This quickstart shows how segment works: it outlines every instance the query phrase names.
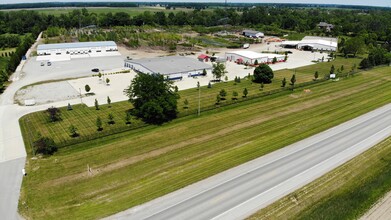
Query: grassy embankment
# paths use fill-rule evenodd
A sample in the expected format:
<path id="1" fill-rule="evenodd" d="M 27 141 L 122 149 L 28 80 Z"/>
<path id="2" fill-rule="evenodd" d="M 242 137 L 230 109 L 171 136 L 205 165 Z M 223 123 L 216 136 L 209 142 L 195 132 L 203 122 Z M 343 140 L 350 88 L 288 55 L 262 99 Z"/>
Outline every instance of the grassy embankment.
<path id="1" fill-rule="evenodd" d="M 126 111 L 131 108 L 131 104 L 126 101 L 112 104 L 111 109 L 106 105 L 100 107 L 98 111 L 93 107 L 89 108 L 81 105 L 73 106 L 74 110 L 68 112 L 65 107 L 61 108 L 63 121 L 52 123 L 48 122 L 48 115 L 44 112 L 39 112 L 27 115 L 21 119 L 22 130 L 26 134 L 27 138 L 28 153 L 31 154 L 30 143 L 38 131 L 43 135 L 52 137 L 57 144 L 66 145 L 70 142 L 79 142 L 88 139 L 112 133 L 144 126 L 143 122 L 133 118 L 130 126 L 125 125 L 125 119 Z M 258 95 L 262 93 L 280 88 L 281 84 L 281 80 L 285 77 L 287 80 L 287 88 L 291 77 L 294 72 L 290 70 L 275 71 L 275 78 L 272 84 L 264 84 L 264 89 L 260 92 L 260 85 L 245 79 L 235 85 L 234 82 L 220 83 L 214 84 L 212 88 L 208 88 L 205 86 L 201 88 L 201 108 L 206 109 L 215 107 L 216 97 L 221 89 L 227 90 L 227 100 L 221 103 L 232 102 L 232 95 L 233 91 L 239 92 L 238 101 L 246 99 L 242 97 L 244 88 L 248 88 L 249 96 Z M 338 58 L 337 60 L 327 63 L 327 62 L 299 68 L 296 71 L 297 84 L 313 80 L 314 69 L 318 70 L 320 78 L 330 70 L 331 64 L 338 68 L 344 64 L 345 73 L 350 70 L 352 65 L 359 62 L 359 59 L 348 59 Z M 195 89 L 180 91 L 181 98 L 178 102 L 178 108 L 181 115 L 185 114 L 196 113 L 198 106 L 198 91 Z M 100 133 L 96 131 L 96 119 L 99 115 L 104 122 L 108 122 L 108 113 L 114 114 L 115 125 L 103 124 L 104 131 Z M 78 139 L 73 139 L 69 136 L 68 127 L 72 124 L 78 128 L 80 136 Z M 184 109 L 184 101 L 186 98 L 189 103 L 189 109 Z M 249 69 L 250 73 L 254 69 Z"/>
<path id="2" fill-rule="evenodd" d="M 363 215 L 377 201 L 391 189 L 391 137 L 379 144 L 316 180 L 300 189 L 288 195 L 253 215 L 248 219 L 349 219 L 356 219 Z"/>
<path id="3" fill-rule="evenodd" d="M 35 219 L 91 219 L 106 216 L 158 197 L 210 176 L 258 157 L 312 135 L 381 106 L 389 102 L 391 81 L 388 68 L 379 68 L 336 82 L 329 82 L 309 86 L 311 93 L 306 93 L 302 90 L 288 91 L 206 112 L 200 118 L 193 116 L 182 118 L 158 127 L 150 126 L 144 128 L 121 133 L 63 148 L 53 156 L 47 158 L 29 159 L 26 168 L 29 174 L 24 180 L 20 202 L 20 212 L 27 217 Z M 91 172 L 87 172 L 87 166 L 91 167 Z"/>

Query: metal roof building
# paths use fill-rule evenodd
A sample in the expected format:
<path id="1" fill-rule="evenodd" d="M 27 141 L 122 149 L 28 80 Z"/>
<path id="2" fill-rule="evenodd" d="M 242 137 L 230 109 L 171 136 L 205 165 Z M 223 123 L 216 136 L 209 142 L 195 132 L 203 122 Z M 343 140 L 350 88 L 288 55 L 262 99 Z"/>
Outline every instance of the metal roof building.
<path id="1" fill-rule="evenodd" d="M 96 42 L 84 42 L 66 43 L 46 44 L 38 45 L 37 50 L 38 55 L 37 60 L 50 60 L 52 61 L 69 60 L 72 58 L 93 57 L 119 55 L 117 46 L 114 41 L 98 41 Z"/>
<path id="2" fill-rule="evenodd" d="M 66 43 L 46 44 L 44 44 L 38 45 L 37 49 L 38 51 L 43 50 L 53 50 L 66 49 L 85 48 L 107 47 L 117 47 L 116 43 L 113 41 L 99 41 L 95 42 L 84 42 Z"/>
<path id="3" fill-rule="evenodd" d="M 163 75 L 167 75 L 168 77 L 173 79 L 179 78 L 183 78 L 184 76 L 191 77 L 201 75 L 204 69 L 208 71 L 212 70 L 212 66 L 203 62 L 201 62 L 196 59 L 187 57 L 179 56 L 166 56 L 164 57 L 149 58 L 134 60 L 125 60 L 124 66 L 132 69 L 139 72 L 148 73 L 158 73 Z"/>
<path id="4" fill-rule="evenodd" d="M 314 50 L 335 51 L 337 50 L 338 46 L 338 38 L 321 37 L 313 36 L 306 36 L 300 41 L 285 41 L 280 44 L 283 47 L 295 47 L 298 49 L 302 49 L 306 50 L 307 49 Z"/>
<path id="5" fill-rule="evenodd" d="M 245 50 L 242 51 L 238 51 L 226 52 L 225 57 L 226 55 L 226 59 L 231 61 L 247 63 L 254 64 L 254 63 L 256 59 L 258 63 L 271 63 L 275 56 L 278 62 L 285 60 L 285 55 L 275 54 L 261 53 Z"/>

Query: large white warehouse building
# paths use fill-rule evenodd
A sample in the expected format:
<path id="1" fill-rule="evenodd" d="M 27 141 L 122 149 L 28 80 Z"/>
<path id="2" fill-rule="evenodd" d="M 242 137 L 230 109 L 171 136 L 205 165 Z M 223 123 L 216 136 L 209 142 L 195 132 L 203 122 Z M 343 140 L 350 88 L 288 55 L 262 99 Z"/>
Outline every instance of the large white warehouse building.
<path id="1" fill-rule="evenodd" d="M 225 56 L 228 61 L 231 61 L 241 63 L 245 63 L 254 64 L 257 59 L 258 64 L 265 63 L 272 63 L 273 59 L 276 58 L 277 62 L 281 62 L 285 60 L 285 55 L 275 54 L 261 53 L 245 50 L 242 51 L 237 51 L 227 52 L 226 51 Z"/>
<path id="2" fill-rule="evenodd" d="M 300 41 L 285 41 L 280 44 L 281 47 L 291 47 L 304 50 L 309 50 L 328 51 L 337 51 L 338 45 L 338 39 L 336 38 L 321 37 L 311 36 L 306 36 Z"/>
<path id="3" fill-rule="evenodd" d="M 134 60 L 125 60 L 124 66 L 132 69 L 137 72 L 161 74 L 166 76 L 170 79 L 183 79 L 187 77 L 192 77 L 202 75 L 204 69 L 209 73 L 211 72 L 212 66 L 203 62 L 201 62 L 196 59 L 180 56 L 167 56 L 163 57 L 149 58 Z"/>
<path id="4" fill-rule="evenodd" d="M 102 56 L 119 55 L 117 46 L 114 41 L 100 41 L 96 42 L 86 42 L 66 43 L 50 44 L 46 44 L 38 45 L 37 50 L 37 54 L 38 56 L 37 60 L 68 60 L 72 58 L 85 57 L 95 57 Z"/>

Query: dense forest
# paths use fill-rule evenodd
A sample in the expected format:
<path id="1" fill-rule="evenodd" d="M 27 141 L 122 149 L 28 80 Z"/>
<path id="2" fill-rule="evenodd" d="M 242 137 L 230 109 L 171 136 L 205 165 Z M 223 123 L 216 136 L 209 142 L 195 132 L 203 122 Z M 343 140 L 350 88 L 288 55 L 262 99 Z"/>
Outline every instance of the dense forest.
<path id="1" fill-rule="evenodd" d="M 7 65 L 0 73 L 0 85 L 14 71 L 26 51 L 41 31 L 48 30 L 46 34 L 55 35 L 58 30 L 68 30 L 74 28 L 80 28 L 92 25 L 102 28 L 111 29 L 121 26 L 131 27 L 149 26 L 167 27 L 178 26 L 176 27 L 190 26 L 200 32 L 208 27 L 222 26 L 227 27 L 231 26 L 256 29 L 272 35 L 282 35 L 286 33 L 301 33 L 315 35 L 339 36 L 341 40 L 340 45 L 341 52 L 346 55 L 350 53 L 356 54 L 362 51 L 362 45 L 366 47 L 371 54 L 378 54 L 379 51 L 370 52 L 374 48 L 380 45 L 386 52 L 390 51 L 391 35 L 391 11 L 383 9 L 357 10 L 313 8 L 267 7 L 221 8 L 186 10 L 188 11 L 170 9 L 157 12 L 145 11 L 141 14 L 132 16 L 125 12 L 91 13 L 86 8 L 73 10 L 66 14 L 56 15 L 39 13 L 33 10 L 8 11 L 0 11 L 0 48 L 18 48 L 9 56 Z M 335 25 L 331 32 L 318 28 L 319 22 L 326 22 Z M 379 64 L 369 59 L 368 67 Z M 388 59 L 384 58 L 381 63 L 387 63 Z M 127 28 L 120 31 L 132 30 L 132 28 Z"/>

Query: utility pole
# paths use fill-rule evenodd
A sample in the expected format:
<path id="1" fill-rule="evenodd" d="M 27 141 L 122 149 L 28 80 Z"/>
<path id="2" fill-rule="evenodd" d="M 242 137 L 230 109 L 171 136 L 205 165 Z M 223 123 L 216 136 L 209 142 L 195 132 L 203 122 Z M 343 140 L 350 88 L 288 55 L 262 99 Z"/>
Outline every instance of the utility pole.
<path id="1" fill-rule="evenodd" d="M 198 103 L 198 116 L 200 116 L 200 84 L 198 80 L 197 85 L 199 93 L 199 97 L 197 98 L 199 98 Z"/>

